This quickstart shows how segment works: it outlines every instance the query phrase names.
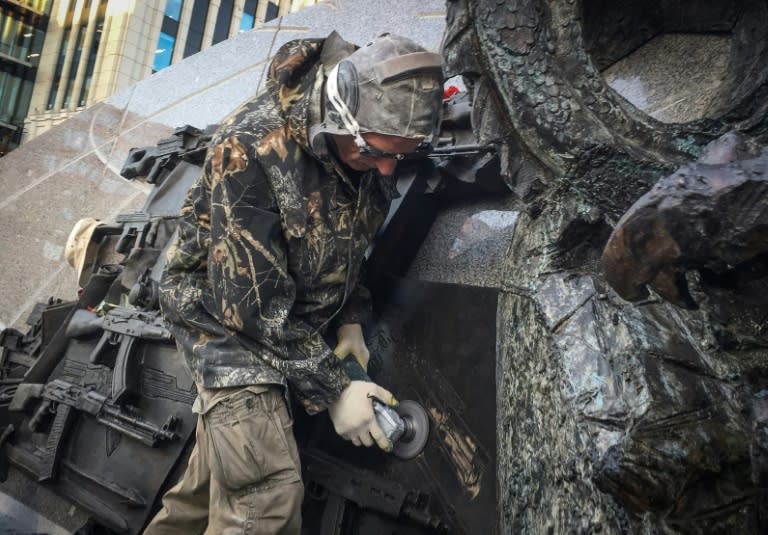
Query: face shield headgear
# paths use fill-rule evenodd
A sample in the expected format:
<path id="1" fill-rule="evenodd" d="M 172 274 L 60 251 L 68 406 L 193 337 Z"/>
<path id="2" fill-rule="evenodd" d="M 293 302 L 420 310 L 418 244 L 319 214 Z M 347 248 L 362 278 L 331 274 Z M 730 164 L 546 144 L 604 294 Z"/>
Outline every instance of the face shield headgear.
<path id="1" fill-rule="evenodd" d="M 361 134 L 368 132 L 430 141 L 439 127 L 442 98 L 443 75 L 442 58 L 439 54 L 429 52 L 409 39 L 389 34 L 384 34 L 338 63 L 329 73 L 325 88 L 325 112 L 322 131 L 327 133 L 352 136 L 362 153 L 383 157 L 402 159 L 403 155 L 380 154 L 377 150 L 367 145 Z"/>

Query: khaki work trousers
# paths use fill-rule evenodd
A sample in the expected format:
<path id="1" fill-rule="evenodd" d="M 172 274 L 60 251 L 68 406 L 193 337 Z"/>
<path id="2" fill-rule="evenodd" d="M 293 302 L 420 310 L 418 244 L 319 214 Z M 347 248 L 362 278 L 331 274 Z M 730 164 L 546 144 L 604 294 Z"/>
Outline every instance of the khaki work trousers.
<path id="1" fill-rule="evenodd" d="M 280 387 L 271 387 L 258 394 L 244 389 L 215 404 L 207 413 L 199 415 L 196 431 L 196 444 L 190 456 L 187 469 L 182 479 L 164 495 L 162 508 L 147 527 L 144 535 L 177 534 L 299 534 L 301 527 L 301 506 L 303 494 L 299 456 L 292 430 L 292 424 Z"/>

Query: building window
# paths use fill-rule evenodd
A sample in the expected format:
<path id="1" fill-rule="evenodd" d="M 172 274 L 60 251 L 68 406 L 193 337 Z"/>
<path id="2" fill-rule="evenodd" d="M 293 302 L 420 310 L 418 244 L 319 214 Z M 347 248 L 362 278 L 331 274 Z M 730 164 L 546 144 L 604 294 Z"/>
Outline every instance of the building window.
<path id="1" fill-rule="evenodd" d="M 16 0 L 4 2 L 0 1 L 0 57 L 0 157 L 20 143 L 24 122 L 29 107 L 34 81 L 45 34 L 51 4 L 50 0 Z"/>
<path id="2" fill-rule="evenodd" d="M 51 6 L 53 2 L 50 0 L 24 0 L 22 1 L 16 0 L 15 3 L 21 4 L 26 6 L 40 13 L 48 14 Z"/>
<path id="3" fill-rule="evenodd" d="M 20 12 L 0 3 L 0 53 L 23 62 L 27 62 L 34 65 L 38 63 L 44 35 L 38 26 L 48 23 L 46 18 L 31 12 Z"/>
<path id="4" fill-rule="evenodd" d="M 194 0 L 194 3 L 191 15 L 189 30 L 186 40 L 183 57 L 185 58 L 200 51 L 202 46 L 202 43 L 209 6 L 208 0 Z"/>
<path id="5" fill-rule="evenodd" d="M 5 64 L 0 72 L 0 121 L 7 124 L 14 124 L 14 113 L 17 107 L 16 105 L 23 79 L 20 75 L 22 70 L 17 66 L 7 66 Z"/>
<path id="6" fill-rule="evenodd" d="M 269 1 L 267 5 L 266 13 L 265 18 L 265 22 L 275 19 L 278 15 L 279 5 L 271 1 Z"/>
<path id="7" fill-rule="evenodd" d="M 72 27 L 72 20 L 74 13 L 74 2 L 69 5 L 64 23 L 62 39 L 57 58 L 57 62 L 47 105 L 47 110 L 53 110 L 57 96 L 61 77 L 66 57 L 66 53 Z"/>
<path id="8" fill-rule="evenodd" d="M 212 44 L 218 43 L 228 38 L 234 4 L 234 0 L 221 0 L 220 6 L 217 17 L 213 37 Z"/>
<path id="9" fill-rule="evenodd" d="M 180 16 L 183 6 L 183 0 L 167 0 L 161 30 L 156 48 L 153 66 L 153 73 L 165 68 L 171 65 L 177 36 Z"/>
<path id="10" fill-rule="evenodd" d="M 85 106 L 89 95 L 91 85 L 97 56 L 102 36 L 105 19 L 106 9 L 108 0 L 100 0 L 98 8 L 95 30 L 91 42 L 84 80 L 81 89 L 78 100 L 78 106 Z"/>
<path id="11" fill-rule="evenodd" d="M 30 69 L 22 65 L 3 62 L 0 66 L 0 121 L 4 127 L 20 131 L 28 109 L 34 77 L 34 69 Z"/>
<path id="12" fill-rule="evenodd" d="M 92 4 L 95 0 L 90 0 L 81 11 L 77 36 L 73 55 L 70 64 L 64 96 L 62 103 L 61 109 L 65 109 L 69 108 L 72 98 L 72 94 L 82 53 L 90 15 L 90 11 Z"/>
<path id="13" fill-rule="evenodd" d="M 12 16 L 12 14 L 4 12 L 0 14 L 0 51 L 5 54 L 12 57 L 18 57 L 19 39 L 20 35 L 19 26 L 23 25 L 22 21 Z"/>
<path id="14" fill-rule="evenodd" d="M 246 0 L 245 3 L 239 30 L 241 32 L 247 31 L 253 28 L 255 23 L 256 17 L 256 10 L 257 4 L 256 0 Z"/>
<path id="15" fill-rule="evenodd" d="M 154 60 L 153 69 L 156 72 L 171 65 L 173 52 L 175 44 L 175 36 L 162 32 L 161 31 L 159 38 Z"/>
<path id="16" fill-rule="evenodd" d="M 164 15 L 169 18 L 178 22 L 180 18 L 181 11 L 183 6 L 183 0 L 167 0 Z"/>

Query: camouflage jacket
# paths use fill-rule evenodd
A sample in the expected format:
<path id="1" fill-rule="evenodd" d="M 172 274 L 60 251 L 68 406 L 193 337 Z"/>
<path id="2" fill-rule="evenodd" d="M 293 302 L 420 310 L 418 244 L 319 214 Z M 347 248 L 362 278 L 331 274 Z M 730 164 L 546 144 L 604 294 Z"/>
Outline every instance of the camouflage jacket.
<path id="1" fill-rule="evenodd" d="M 317 412 L 336 399 L 350 380 L 322 336 L 331 324 L 364 322 L 369 305 L 367 291 L 358 284 L 364 253 L 389 209 L 394 184 L 370 171 L 353 179 L 329 153 L 310 148 L 309 125 L 319 117 L 321 88 L 324 78 L 323 60 L 334 55 L 323 52 L 325 39 L 308 39 L 288 43 L 279 50 L 270 66 L 266 92 L 243 105 L 224 122 L 214 137 L 201 176 L 190 191 L 182 209 L 178 237 L 169 250 L 161 287 L 161 309 L 188 363 L 199 386 L 214 388 L 270 383 L 289 384 L 310 412 Z"/>

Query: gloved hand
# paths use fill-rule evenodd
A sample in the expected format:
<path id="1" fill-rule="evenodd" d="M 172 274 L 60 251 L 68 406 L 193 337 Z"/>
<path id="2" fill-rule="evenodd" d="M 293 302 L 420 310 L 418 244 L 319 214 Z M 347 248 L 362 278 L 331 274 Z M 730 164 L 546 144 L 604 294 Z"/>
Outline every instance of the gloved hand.
<path id="1" fill-rule="evenodd" d="M 369 448 L 375 442 L 382 450 L 391 451 L 393 446 L 391 442 L 387 439 L 377 422 L 373 411 L 372 398 L 376 398 L 392 406 L 396 406 L 397 402 L 389 391 L 372 382 L 364 381 L 352 381 L 342 392 L 340 398 L 329 406 L 328 410 L 336 432 L 343 438 L 358 446 L 364 445 Z"/>
<path id="2" fill-rule="evenodd" d="M 365 372 L 366 371 L 370 355 L 363 336 L 362 328 L 360 324 L 344 324 L 337 331 L 337 337 L 338 343 L 333 353 L 341 360 L 348 355 L 352 354 Z"/>

